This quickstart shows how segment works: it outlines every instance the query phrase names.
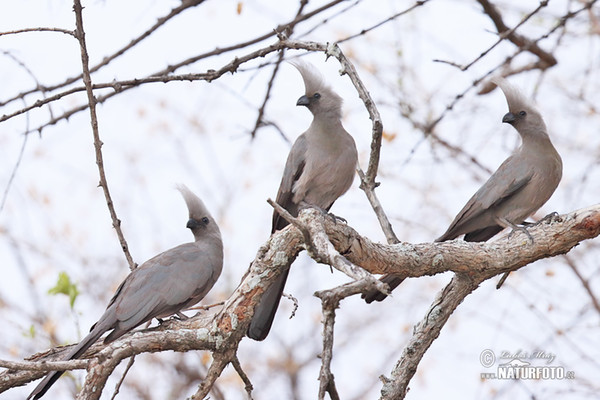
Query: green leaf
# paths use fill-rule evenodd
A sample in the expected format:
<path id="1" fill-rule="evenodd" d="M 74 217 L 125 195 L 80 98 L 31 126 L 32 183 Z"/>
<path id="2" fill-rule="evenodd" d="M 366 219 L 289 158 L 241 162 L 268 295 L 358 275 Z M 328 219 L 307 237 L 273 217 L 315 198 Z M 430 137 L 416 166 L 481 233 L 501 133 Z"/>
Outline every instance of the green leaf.
<path id="1" fill-rule="evenodd" d="M 23 332 L 23 336 L 29 338 L 35 338 L 36 333 L 35 326 L 32 324 L 29 329 L 28 331 Z"/>
<path id="2" fill-rule="evenodd" d="M 60 272 L 57 283 L 53 288 L 49 289 L 48 293 L 54 295 L 59 294 L 63 294 L 69 296 L 70 304 L 71 308 L 73 308 L 75 300 L 79 293 L 78 289 L 76 284 L 72 283 L 69 277 L 66 272 Z"/>

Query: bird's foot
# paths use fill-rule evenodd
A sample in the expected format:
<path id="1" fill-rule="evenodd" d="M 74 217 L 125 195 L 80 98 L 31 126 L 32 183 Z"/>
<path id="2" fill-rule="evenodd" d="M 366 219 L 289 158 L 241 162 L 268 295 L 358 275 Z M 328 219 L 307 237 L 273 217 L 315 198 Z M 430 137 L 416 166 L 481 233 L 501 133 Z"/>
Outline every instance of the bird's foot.
<path id="1" fill-rule="evenodd" d="M 510 241 L 510 239 L 515 232 L 516 231 L 522 232 L 522 233 L 526 235 L 528 239 L 531 244 L 534 244 L 534 240 L 533 238 L 525 226 L 514 225 L 510 227 L 512 228 L 511 232 L 508 234 L 508 238 Z"/>
<path id="2" fill-rule="evenodd" d="M 306 203 L 308 204 L 304 205 L 307 207 L 311 207 L 317 210 L 323 215 L 326 217 L 330 218 L 333 222 L 335 224 L 339 221 L 343 221 L 341 222 L 347 223 L 347 220 L 332 213 L 318 206 Z"/>
<path id="3" fill-rule="evenodd" d="M 342 217 L 336 215 L 332 213 L 327 213 L 326 215 L 333 220 L 334 223 L 336 223 L 339 221 L 343 222 L 343 223 L 347 224 L 347 220 Z"/>
<path id="4" fill-rule="evenodd" d="M 532 224 L 532 226 L 536 226 L 543 223 L 562 222 L 562 218 L 560 216 L 557 212 L 551 212 L 551 213 L 547 215 L 538 221 Z"/>

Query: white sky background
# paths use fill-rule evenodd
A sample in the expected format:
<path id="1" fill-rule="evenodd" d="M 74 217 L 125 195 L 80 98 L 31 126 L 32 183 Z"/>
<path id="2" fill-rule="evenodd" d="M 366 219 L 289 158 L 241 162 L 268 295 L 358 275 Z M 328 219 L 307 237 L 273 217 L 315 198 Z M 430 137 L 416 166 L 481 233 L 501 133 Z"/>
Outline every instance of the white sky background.
<path id="1" fill-rule="evenodd" d="M 254 61 L 212 83 L 195 82 L 147 84 L 114 97 L 97 108 L 108 182 L 133 258 L 139 263 L 192 237 L 185 227 L 188 212 L 174 185 L 181 181 L 201 196 L 220 223 L 226 249 L 224 273 L 204 303 L 227 299 L 269 233 L 272 209 L 264 200 L 275 197 L 289 145 L 273 127 L 262 128 L 253 140 L 250 136 L 272 69 L 256 70 Z M 98 183 L 88 111 L 30 136 L 0 217 L 0 257 L 4 277 L 0 280 L 0 317 L 4 323 L 0 358 L 18 360 L 49 347 L 47 329 L 56 329 L 58 339 L 68 344 L 78 341 L 101 314 L 111 296 L 128 271 Z M 381 111 L 385 132 L 394 139 L 384 140 L 377 193 L 401 241 L 429 242 L 439 236 L 489 173 L 428 139 L 400 115 L 399 102 L 410 103 L 418 121 L 436 118 L 453 98 L 515 50 L 505 42 L 466 72 L 431 60 L 442 59 L 467 64 L 496 41 L 493 26 L 475 1 L 432 2 L 368 34 L 340 46 L 351 58 Z M 496 279 L 485 283 L 458 308 L 419 366 L 407 398 L 515 399 L 567 395 L 571 398 L 593 398 L 599 389 L 600 358 L 599 317 L 582 285 L 562 258 L 543 260 L 512 274 L 500 292 L 495 290 Z M 538 71 L 509 79 L 529 96 L 534 95 L 564 162 L 563 180 L 552 199 L 538 212 L 538 218 L 552 211 L 567 212 L 598 202 L 599 117 L 591 108 L 600 104 L 598 70 L 600 47 L 598 35 L 588 35 L 587 15 L 567 24 L 568 31 L 554 55 L 560 62 L 539 80 Z M 385 302 L 368 306 L 357 297 L 344 300 L 338 313 L 332 370 L 342 399 L 377 398 L 381 385 L 377 377 L 389 374 L 416 324 L 450 276 L 408 280 Z M 316 263 L 303 254 L 295 263 L 286 290 L 301 301 L 295 318 L 287 319 L 292 306 L 284 299 L 269 338 L 261 343 L 243 340 L 239 356 L 255 387 L 255 400 L 292 398 L 286 372 L 298 367 L 298 399 L 316 398 L 321 342 L 320 305 L 313 292 L 347 281 L 343 274 Z M 197 54 L 258 36 L 293 18 L 298 2 L 244 1 L 241 15 L 236 14 L 236 1 L 209 1 L 176 17 L 135 48 L 92 76 L 95 83 L 142 77 Z M 518 143 L 517 132 L 500 120 L 508 108 L 500 91 L 479 97 L 471 90 L 436 128 L 436 134 L 474 157 L 489 170 L 494 170 Z M 125 45 L 179 2 L 85 1 L 84 21 L 91 66 Z M 78 43 L 71 37 L 58 33 L 30 33 L 0 37 L 0 49 L 21 60 L 41 84 L 52 85 L 78 73 L 81 67 Z M 483 349 L 512 352 L 541 350 L 557 355 L 553 364 L 575 372 L 575 381 L 481 381 L 479 356 Z M 357 142 L 361 167 L 368 166 L 371 122 L 348 77 L 339 77 L 337 61 L 314 53 L 307 57 L 344 98 L 344 125 Z M 310 112 L 294 105 L 303 92 L 302 79 L 292 66 L 282 64 L 265 116 L 277 124 L 291 141 L 310 124 Z M 18 1 L 0 7 L 0 31 L 42 26 L 75 29 L 71 2 L 66 1 Z M 413 2 L 366 0 L 302 38 L 327 43 L 360 31 L 409 6 Z M 0 194 L 6 189 L 27 129 L 37 127 L 50 117 L 46 107 L 0 124 Z M 169 367 L 170 353 L 139 356 L 125 383 L 136 382 L 158 399 L 168 398 L 175 372 Z M 353 187 L 331 209 L 362 234 L 378 242 L 385 239 L 356 178 Z M 0 57 L 0 102 L 35 86 L 33 79 L 4 52 Z M 596 294 L 600 293 L 598 240 L 581 245 L 569 254 Z M 556 0 L 518 31 L 534 39 L 547 32 L 573 4 Z M 47 295 L 61 270 L 68 272 L 81 291 L 72 314 L 66 297 Z M 506 1 L 501 3 L 508 25 L 513 25 L 539 4 L 535 1 Z M 192 64 L 177 73 L 217 69 L 248 49 Z M 243 386 L 229 369 L 217 383 L 230 399 L 243 398 Z M 54 115 L 87 101 L 80 93 L 51 106 Z M 73 386 L 64 378 L 52 388 L 51 398 L 71 399 Z M 2 399 L 20 399 L 34 388 L 33 384 L 1 394 Z M 202 355 L 190 353 L 185 359 L 190 369 L 196 369 Z M 296 35 L 308 31 L 323 18 L 298 25 Z M 1 116 L 24 106 L 19 100 L 0 109 Z M 134 388 L 124 385 L 120 398 L 136 398 Z M 553 50 L 557 35 L 540 43 L 544 49 Z M 116 380 L 109 380 L 103 398 L 110 398 Z M 149 367 L 149 359 L 162 361 L 166 368 Z M 530 55 L 519 55 L 517 65 L 531 61 Z M 311 10 L 326 2 L 313 1 L 306 10 Z M 25 98 L 26 105 L 37 101 L 38 95 Z M 33 323 L 35 338 L 26 336 Z M 289 50 L 287 57 L 303 53 Z"/>

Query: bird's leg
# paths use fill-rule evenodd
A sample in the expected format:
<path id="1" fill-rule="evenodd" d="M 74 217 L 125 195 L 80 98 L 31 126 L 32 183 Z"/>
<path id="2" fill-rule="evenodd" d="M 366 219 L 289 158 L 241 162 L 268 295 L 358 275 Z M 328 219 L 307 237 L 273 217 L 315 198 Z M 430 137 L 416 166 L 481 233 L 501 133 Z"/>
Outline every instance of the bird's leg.
<path id="1" fill-rule="evenodd" d="M 528 238 L 531 244 L 535 243 L 534 242 L 533 238 L 525 226 L 519 226 L 511 222 L 504 218 L 496 217 L 495 219 L 498 224 L 504 228 L 511 228 L 512 230 L 508 236 L 509 240 L 516 230 L 523 232 Z M 510 273 L 510 271 L 504 274 L 501 278 L 496 287 L 496 289 L 500 289 L 508 277 Z M 529 223 L 523 223 L 523 225 L 534 225 Z"/>
<path id="2" fill-rule="evenodd" d="M 535 243 L 533 238 L 525 226 L 520 226 L 513 223 L 502 217 L 496 217 L 494 221 L 504 228 L 510 228 L 513 230 L 509 233 L 508 238 L 510 239 L 512 235 L 513 235 L 515 231 L 519 231 L 525 234 L 528 238 L 531 244 Z"/>
<path id="3" fill-rule="evenodd" d="M 510 271 L 504 274 L 499 281 L 496 286 L 496 289 L 500 289 L 501 287 L 504 283 L 508 277 L 510 273 Z"/>

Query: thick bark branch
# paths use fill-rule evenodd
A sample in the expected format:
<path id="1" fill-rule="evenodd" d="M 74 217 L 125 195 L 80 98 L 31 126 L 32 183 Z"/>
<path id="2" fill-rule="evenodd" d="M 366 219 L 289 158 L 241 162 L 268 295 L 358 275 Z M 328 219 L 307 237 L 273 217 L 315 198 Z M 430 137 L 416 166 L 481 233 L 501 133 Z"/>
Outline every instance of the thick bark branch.
<path id="1" fill-rule="evenodd" d="M 566 253 L 583 240 L 594 238 L 600 234 L 600 203 L 593 206 L 573 212 L 528 228 L 534 240 L 533 244 L 529 243 L 526 235 L 516 231 L 509 240 L 507 233 L 492 242 L 476 243 L 457 240 L 440 243 L 429 243 L 413 244 L 404 242 L 396 245 L 386 245 L 372 242 L 346 225 L 335 226 L 330 223 L 325 225 L 327 233 L 333 243 L 343 256 L 353 263 L 359 265 L 371 273 L 396 273 L 409 277 L 432 275 L 448 271 L 468 273 L 472 275 L 481 275 L 487 279 L 498 274 L 517 269 L 540 259 Z"/>
<path id="2" fill-rule="evenodd" d="M 358 274 L 354 268 L 357 264 L 372 273 L 397 273 L 414 277 L 453 271 L 457 274 L 447 287 L 440 293 L 422 322 L 418 325 L 414 336 L 392 374 L 392 379 L 384 384 L 384 399 L 387 393 L 403 393 L 422 356 L 460 302 L 482 282 L 498 274 L 517 269 L 536 260 L 566 253 L 580 242 L 600 235 L 600 203 L 529 228 L 535 243 L 530 243 L 523 233 L 515 233 L 511 239 L 501 238 L 491 243 L 468 243 L 459 240 L 441 243 L 434 243 L 385 245 L 374 243 L 359 234 L 348 225 L 334 221 L 329 217 L 314 209 L 303 210 L 298 218 L 299 223 L 307 227 L 316 250 L 332 254 L 319 229 L 324 229 L 338 256 L 323 259 L 323 254 L 319 254 L 320 261 L 330 262 L 348 274 L 360 280 L 338 288 L 340 299 L 359 292 L 371 282 L 370 273 Z M 266 287 L 286 268 L 290 266 L 304 246 L 302 233 L 292 225 L 273 235 L 259 251 L 239 286 L 225 303 L 221 310 L 205 314 L 183 321 L 167 321 L 161 326 L 131 333 L 107 346 L 97 342 L 84 357 L 95 357 L 88 368 L 92 374 L 87 381 L 98 392 L 116 365 L 124 359 L 141 353 L 171 350 L 175 351 L 206 350 L 213 352 L 215 358 L 227 356 L 225 361 L 221 360 L 216 364 L 232 362 L 231 354 L 244 336 L 254 309 Z M 9 370 L 0 374 L 0 393 L 38 378 L 45 374 L 39 371 Z M 41 356 L 39 360 L 57 360 L 63 354 L 64 349 Z M 81 360 L 70 361 L 70 368 L 81 368 Z M 82 394 L 80 398 L 97 398 L 90 394 Z M 347 259 L 352 265 L 341 259 Z"/>

